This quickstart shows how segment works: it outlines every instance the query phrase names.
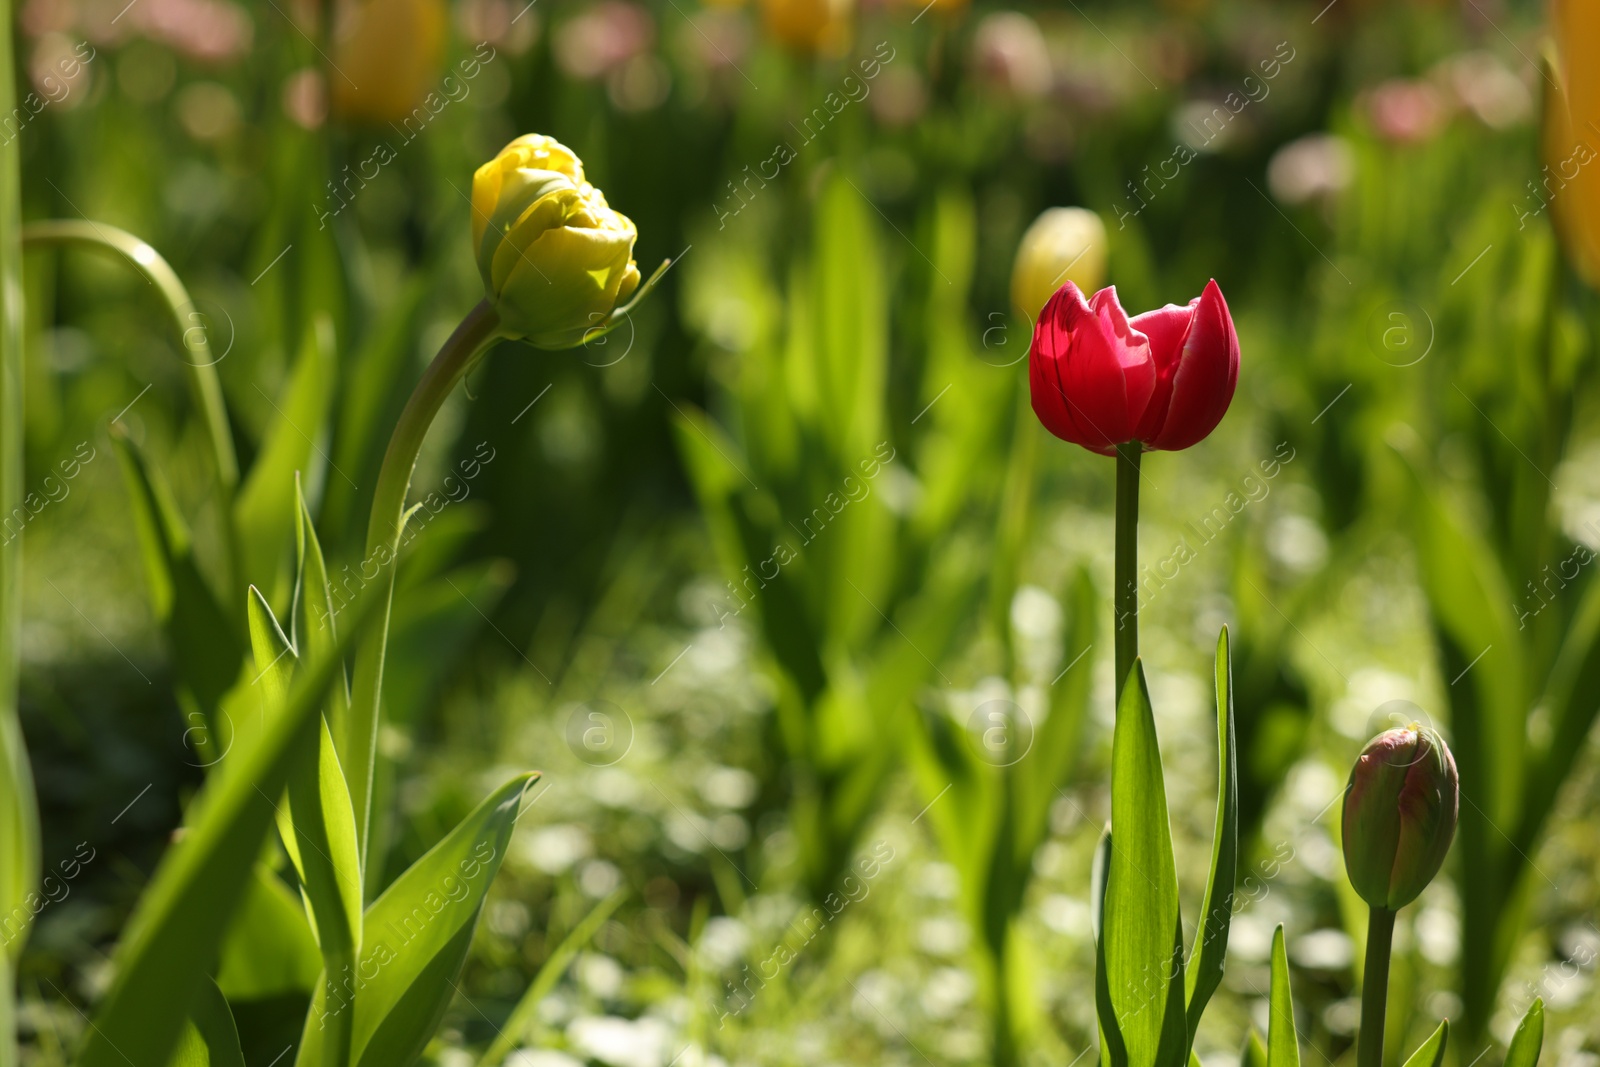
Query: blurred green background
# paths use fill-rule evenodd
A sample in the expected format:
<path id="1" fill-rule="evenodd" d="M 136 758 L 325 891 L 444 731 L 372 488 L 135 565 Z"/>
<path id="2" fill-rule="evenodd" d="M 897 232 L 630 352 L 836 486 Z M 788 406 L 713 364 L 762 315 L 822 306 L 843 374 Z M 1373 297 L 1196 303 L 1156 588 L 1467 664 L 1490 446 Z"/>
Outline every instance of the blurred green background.
<path id="1" fill-rule="evenodd" d="M 518 1067 L 1074 1062 L 1095 1044 L 1089 859 L 1109 811 L 1110 640 L 1111 463 L 1048 437 L 1025 403 L 1029 320 L 1010 306 L 1012 260 L 1025 227 L 1047 206 L 1083 205 L 1105 220 L 1107 276 L 1130 311 L 1190 300 L 1215 276 L 1236 318 L 1243 356 L 1233 410 L 1202 446 L 1146 459 L 1142 531 L 1145 638 L 1187 914 L 1203 889 L 1216 777 L 1209 669 L 1218 626 L 1233 627 L 1245 854 L 1224 986 L 1195 1046 L 1205 1067 L 1233 1061 L 1248 1024 L 1264 1029 L 1270 933 L 1284 922 L 1312 1062 L 1353 1059 L 1362 917 L 1342 878 L 1336 804 L 1352 757 L 1401 699 L 1451 736 L 1485 825 L 1399 925 L 1390 1042 L 1411 1049 L 1444 1015 L 1502 1043 L 1534 994 L 1549 1005 L 1548 1063 L 1600 1063 L 1595 757 L 1539 696 L 1590 579 L 1545 580 L 1579 545 L 1600 546 L 1591 297 L 1559 259 L 1538 127 L 1550 79 L 1541 6 L 1504 0 L 1219 0 L 1002 6 L 983 1 L 375 0 L 351 8 L 297 0 L 25 0 L 15 10 L 22 107 L 0 131 L 21 143 L 24 218 L 94 218 L 145 237 L 184 277 L 214 353 L 245 470 L 287 422 L 336 588 L 359 564 L 366 513 L 387 433 L 424 365 L 481 291 L 468 238 L 472 171 L 520 132 L 554 135 L 637 228 L 640 267 L 674 261 L 661 289 L 604 342 L 558 354 L 504 342 L 447 405 L 418 466 L 416 500 L 465 459 L 494 457 L 416 538 L 397 593 L 378 790 L 384 870 L 398 873 L 516 766 L 547 771 L 488 903 L 464 981 L 430 1057 L 444 1067 L 474 1064 L 553 947 L 599 899 L 627 895 L 543 1001 Z M 108 951 L 203 771 L 149 596 L 107 425 L 125 425 L 162 471 L 206 561 L 215 557 L 216 498 L 176 336 L 144 281 L 92 253 L 47 250 L 28 256 L 27 485 L 50 499 L 28 523 L 22 716 L 42 802 L 46 868 L 94 853 L 38 917 L 19 975 L 26 1063 L 64 1064 L 106 979 Z M 1499 561 L 1496 609 L 1533 628 L 1522 705 L 1461 707 L 1473 655 L 1449 598 L 1467 542 Z M 272 1063 L 310 980 L 292 974 L 235 999 L 251 1065 Z M 1032 778 L 950 755 L 995 700 L 1052 762 Z M 1461 724 L 1513 719 L 1522 776 L 1551 783 L 1548 816 L 1477 783 L 1496 779 Z M 1036 829 L 1003 858 L 984 826 L 1002 808 Z M 308 372 L 302 343 L 321 316 L 333 326 L 335 365 Z M 805 547 L 781 579 L 750 580 L 791 534 Z M 287 540 L 274 607 L 291 592 Z"/>

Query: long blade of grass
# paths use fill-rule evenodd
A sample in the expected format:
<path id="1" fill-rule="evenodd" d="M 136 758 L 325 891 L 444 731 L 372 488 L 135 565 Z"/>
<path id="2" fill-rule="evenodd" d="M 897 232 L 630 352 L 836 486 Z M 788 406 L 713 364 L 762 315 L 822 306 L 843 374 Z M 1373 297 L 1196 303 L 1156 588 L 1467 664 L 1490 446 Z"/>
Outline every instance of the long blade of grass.
<path id="1" fill-rule="evenodd" d="M 550 994 L 573 960 L 627 896 L 626 887 L 617 890 L 594 907 L 566 936 L 544 962 L 533 980 L 501 1027 L 494 1041 L 479 1063 L 479 1067 L 497 1067 L 502 1061 L 528 1033 L 540 1003 Z"/>

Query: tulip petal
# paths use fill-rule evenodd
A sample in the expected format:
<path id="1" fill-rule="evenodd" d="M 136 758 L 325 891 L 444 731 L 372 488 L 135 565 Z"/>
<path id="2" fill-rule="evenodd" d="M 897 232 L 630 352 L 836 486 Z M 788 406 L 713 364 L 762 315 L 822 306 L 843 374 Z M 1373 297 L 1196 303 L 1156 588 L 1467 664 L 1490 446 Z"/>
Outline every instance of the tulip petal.
<path id="1" fill-rule="evenodd" d="M 1030 391 L 1036 413 L 1054 435 L 1102 454 L 1113 454 L 1117 444 L 1131 439 L 1137 416 L 1130 409 L 1130 394 L 1141 412 L 1153 387 L 1154 375 L 1145 338 L 1133 331 L 1111 288 L 1098 292 L 1093 306 L 1070 281 L 1049 299 L 1036 327 L 1030 362 Z"/>
<path id="2" fill-rule="evenodd" d="M 632 238 L 620 242 L 616 232 L 563 226 L 544 231 L 527 249 L 527 256 L 513 262 L 504 287 L 518 291 L 518 300 L 502 304 L 509 325 L 538 347 L 561 348 L 581 344 L 588 332 L 604 326 L 628 273 L 638 274 L 631 258 Z"/>
<path id="3" fill-rule="evenodd" d="M 1140 438 L 1149 448 L 1161 450 L 1183 450 L 1202 440 L 1218 425 L 1230 405 L 1236 388 L 1239 359 L 1239 344 L 1231 316 L 1217 283 L 1212 279 L 1194 306 L 1189 326 L 1171 367 L 1170 391 L 1158 429 L 1148 422 L 1140 426 Z M 1148 324 L 1166 340 L 1175 317 L 1162 308 Z"/>

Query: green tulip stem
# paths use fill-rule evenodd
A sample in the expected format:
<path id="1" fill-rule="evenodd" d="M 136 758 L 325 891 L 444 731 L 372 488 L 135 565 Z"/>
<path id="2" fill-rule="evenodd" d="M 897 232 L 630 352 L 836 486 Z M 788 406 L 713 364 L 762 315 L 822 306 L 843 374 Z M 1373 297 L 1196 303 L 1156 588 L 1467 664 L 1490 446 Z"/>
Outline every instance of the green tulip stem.
<path id="1" fill-rule="evenodd" d="M 201 415 L 217 478 L 221 510 L 226 524 L 229 573 L 236 577 L 235 585 L 241 585 L 243 578 L 236 573 L 240 560 L 237 534 L 233 524 L 232 506 L 239 482 L 239 469 L 221 385 L 214 365 L 223 357 L 212 352 L 208 337 L 209 325 L 171 265 L 149 244 L 135 235 L 108 224 L 85 219 L 58 219 L 30 222 L 21 228 L 23 248 L 76 244 L 119 254 L 155 288 L 171 317 L 182 344 L 190 389 Z M 235 591 L 243 598 L 243 587 Z"/>
<path id="2" fill-rule="evenodd" d="M 1117 446 L 1115 513 L 1114 609 L 1115 615 L 1114 648 L 1116 695 L 1119 706 L 1122 692 L 1138 654 L 1138 629 L 1137 536 L 1140 470 L 1142 445 L 1134 440 Z"/>
<path id="3" fill-rule="evenodd" d="M 1397 912 L 1385 908 L 1371 907 L 1369 911 L 1366 954 L 1363 975 L 1362 1007 L 1356 1067 L 1381 1067 L 1383 1061 L 1385 1020 L 1392 937 Z"/>
<path id="4" fill-rule="evenodd" d="M 379 618 L 358 645 L 351 705 L 342 755 L 355 812 L 359 854 L 365 871 L 380 709 L 381 686 L 399 548 L 407 514 L 405 503 L 413 471 L 428 429 L 449 395 L 500 334 L 500 319 L 492 304 L 486 299 L 471 310 L 447 340 L 415 388 L 399 418 L 382 461 L 369 519 L 364 563 L 380 567 L 386 587 Z"/>

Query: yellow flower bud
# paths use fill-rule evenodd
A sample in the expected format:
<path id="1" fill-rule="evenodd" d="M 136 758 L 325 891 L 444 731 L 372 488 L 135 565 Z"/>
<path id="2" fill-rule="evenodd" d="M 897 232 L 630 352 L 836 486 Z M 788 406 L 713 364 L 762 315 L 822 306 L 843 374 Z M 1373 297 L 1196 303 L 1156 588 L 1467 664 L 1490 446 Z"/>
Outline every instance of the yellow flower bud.
<path id="1" fill-rule="evenodd" d="M 761 6 L 764 24 L 770 35 L 785 45 L 797 51 L 830 54 L 841 54 L 848 44 L 852 0 L 762 0 Z"/>
<path id="2" fill-rule="evenodd" d="M 1564 248 L 1581 275 L 1592 285 L 1600 286 L 1600 160 L 1592 146 L 1600 117 L 1600 69 L 1588 53 L 1600 36 L 1600 5 L 1591 0 L 1558 0 L 1551 6 L 1551 27 L 1558 55 L 1556 77 L 1560 90 L 1546 89 L 1544 133 L 1545 187 L 1555 191 L 1549 197 Z"/>
<path id="3" fill-rule="evenodd" d="M 609 208 L 602 193 L 584 179 L 582 163 L 571 150 L 548 136 L 531 134 L 517 138 L 474 174 L 472 197 L 473 240 L 480 274 L 505 330 L 542 348 L 556 349 L 577 346 L 606 329 L 611 314 L 639 287 L 640 274 L 631 254 L 637 234 L 632 221 Z"/>
<path id="4" fill-rule="evenodd" d="M 1045 210 L 1023 235 L 1016 254 L 1012 275 L 1011 298 L 1016 312 L 1032 323 L 1053 294 L 1070 280 L 1082 291 L 1090 294 L 1102 287 L 1106 270 L 1107 240 L 1105 227 L 1098 215 L 1086 209 L 1074 207 L 1058 207 Z"/>
<path id="5" fill-rule="evenodd" d="M 333 114 L 342 119 L 374 123 L 400 122 L 412 114 L 438 80 L 447 27 L 447 9 L 442 0 L 347 0 L 337 8 L 328 78 Z"/>

